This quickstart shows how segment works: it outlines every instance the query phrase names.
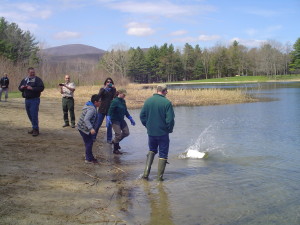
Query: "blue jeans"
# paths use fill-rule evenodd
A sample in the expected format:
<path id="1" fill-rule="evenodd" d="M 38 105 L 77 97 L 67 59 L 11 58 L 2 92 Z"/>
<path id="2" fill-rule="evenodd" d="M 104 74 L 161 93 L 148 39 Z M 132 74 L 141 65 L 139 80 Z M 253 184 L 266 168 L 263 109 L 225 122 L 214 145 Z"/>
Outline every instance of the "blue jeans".
<path id="1" fill-rule="evenodd" d="M 153 151 L 156 155 L 159 149 L 159 158 L 168 159 L 169 145 L 170 141 L 169 138 L 169 134 L 165 134 L 167 135 L 159 136 L 152 136 L 148 135 L 148 141 L 149 151 Z"/>
<path id="2" fill-rule="evenodd" d="M 87 161 L 91 161 L 95 159 L 93 155 L 92 149 L 93 145 L 93 138 L 91 134 L 89 133 L 88 135 L 79 130 L 79 132 L 81 135 L 83 139 L 85 146 L 85 158 Z"/>
<path id="3" fill-rule="evenodd" d="M 95 140 L 97 136 L 99 129 L 101 126 L 106 115 L 101 113 L 98 113 L 98 117 L 95 125 L 95 129 L 96 133 L 93 136 L 93 140 Z M 112 141 L 112 127 L 110 123 L 109 126 L 107 128 L 107 141 L 110 141 L 108 142 Z"/>
<path id="4" fill-rule="evenodd" d="M 28 117 L 31 122 L 32 126 L 32 129 L 37 129 L 38 131 L 39 127 L 38 114 L 40 102 L 40 98 L 34 98 L 30 99 L 25 99 L 25 104 L 26 110 Z"/>

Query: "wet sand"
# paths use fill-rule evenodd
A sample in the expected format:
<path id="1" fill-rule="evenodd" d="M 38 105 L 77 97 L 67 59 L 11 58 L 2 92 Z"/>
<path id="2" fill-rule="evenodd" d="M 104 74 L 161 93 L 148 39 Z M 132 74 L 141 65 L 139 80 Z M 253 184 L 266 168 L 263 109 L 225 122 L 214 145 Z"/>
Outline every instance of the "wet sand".
<path id="1" fill-rule="evenodd" d="M 93 147 L 94 155 L 101 162 L 97 165 L 84 163 L 84 147 L 82 139 L 76 128 L 62 128 L 63 123 L 61 105 L 61 99 L 51 99 L 41 98 L 39 117 L 40 123 L 40 134 L 37 138 L 27 133 L 31 126 L 25 112 L 23 99 L 11 99 L 7 102 L 0 102 L 0 179 L 0 224 L 75 224 L 132 224 L 125 221 L 124 218 L 128 213 L 129 200 L 133 186 L 131 182 L 126 180 L 130 173 L 130 163 L 120 163 L 120 156 L 116 156 L 111 153 L 111 145 L 103 143 L 104 128 L 102 127 L 98 138 Z M 79 118 L 83 104 L 76 102 L 76 117 Z"/>

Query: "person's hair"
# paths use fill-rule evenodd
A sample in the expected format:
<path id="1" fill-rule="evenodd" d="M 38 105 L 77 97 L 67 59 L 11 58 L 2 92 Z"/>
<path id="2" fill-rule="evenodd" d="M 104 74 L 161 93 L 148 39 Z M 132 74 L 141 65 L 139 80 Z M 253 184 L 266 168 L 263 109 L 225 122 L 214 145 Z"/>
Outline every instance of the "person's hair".
<path id="1" fill-rule="evenodd" d="M 91 102 L 94 104 L 95 101 L 99 101 L 100 97 L 98 94 L 95 94 L 91 96 Z"/>
<path id="2" fill-rule="evenodd" d="M 167 85 L 165 84 L 159 84 L 157 87 L 157 92 L 162 92 L 167 90 Z"/>
<path id="3" fill-rule="evenodd" d="M 34 69 L 33 67 L 29 67 L 27 71 L 31 70 L 35 70 Z"/>
<path id="4" fill-rule="evenodd" d="M 104 84 L 105 86 L 107 82 L 109 80 L 111 80 L 111 81 L 114 86 L 114 81 L 109 77 L 105 79 Z"/>

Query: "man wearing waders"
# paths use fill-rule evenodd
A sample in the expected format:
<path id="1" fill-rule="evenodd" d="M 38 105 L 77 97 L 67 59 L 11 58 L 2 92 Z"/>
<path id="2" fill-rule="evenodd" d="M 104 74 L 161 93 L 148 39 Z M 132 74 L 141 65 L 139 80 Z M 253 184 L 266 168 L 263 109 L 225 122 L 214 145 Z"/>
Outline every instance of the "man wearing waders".
<path id="1" fill-rule="evenodd" d="M 143 125 L 147 128 L 149 152 L 148 151 L 146 164 L 143 176 L 144 179 L 148 179 L 148 178 L 154 158 L 155 154 L 159 153 L 158 170 L 158 174 L 157 181 L 163 181 L 163 176 L 165 168 L 167 163 L 169 148 L 169 133 L 172 133 L 175 122 L 174 120 L 175 116 L 171 102 L 165 97 L 168 93 L 166 84 L 161 84 L 157 86 L 157 92 L 151 97 L 146 100 L 142 109 L 140 113 L 140 119 Z"/>

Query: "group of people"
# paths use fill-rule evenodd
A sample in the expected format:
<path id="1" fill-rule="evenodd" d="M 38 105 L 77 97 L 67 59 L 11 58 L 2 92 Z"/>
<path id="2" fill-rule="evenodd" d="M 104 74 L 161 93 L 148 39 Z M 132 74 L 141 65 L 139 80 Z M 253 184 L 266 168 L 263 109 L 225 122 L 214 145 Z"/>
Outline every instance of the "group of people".
<path id="1" fill-rule="evenodd" d="M 128 126 L 125 117 L 129 119 L 131 125 L 135 126 L 135 121 L 129 113 L 126 104 L 125 98 L 127 93 L 125 89 L 117 90 L 112 79 L 108 77 L 104 82 L 104 86 L 100 89 L 98 94 L 92 95 L 90 100 L 84 106 L 77 124 L 77 128 L 85 144 L 85 163 L 99 163 L 92 153 L 93 144 L 96 140 L 99 129 L 106 117 L 106 123 L 107 131 L 106 135 L 107 143 L 113 144 L 113 154 L 122 155 L 120 144 L 121 141 L 130 134 Z M 144 172 L 142 177 L 147 180 L 149 176 L 154 157 L 158 153 L 159 157 L 158 166 L 158 174 L 157 179 L 162 181 L 168 157 L 170 139 L 168 134 L 173 132 L 175 114 L 173 110 L 172 104 L 166 97 L 168 92 L 166 84 L 161 84 L 157 86 L 157 92 L 151 97 L 146 100 L 140 112 L 140 121 L 146 127 L 148 135 L 148 145 L 149 149 Z M 25 100 L 25 106 L 28 117 L 32 125 L 32 129 L 28 133 L 38 137 L 39 133 L 38 116 L 41 92 L 45 89 L 42 79 L 36 76 L 34 68 L 30 67 L 28 70 L 28 76 L 21 81 L 19 88 Z M 75 85 L 70 79 L 70 75 L 65 75 L 65 82 L 60 84 L 60 92 L 62 95 L 62 104 L 64 124 L 63 127 L 68 127 L 71 123 L 71 128 L 75 128 L 74 98 Z M 67 114 L 70 113 L 70 122 Z M 113 139 L 112 129 L 115 134 Z"/>

